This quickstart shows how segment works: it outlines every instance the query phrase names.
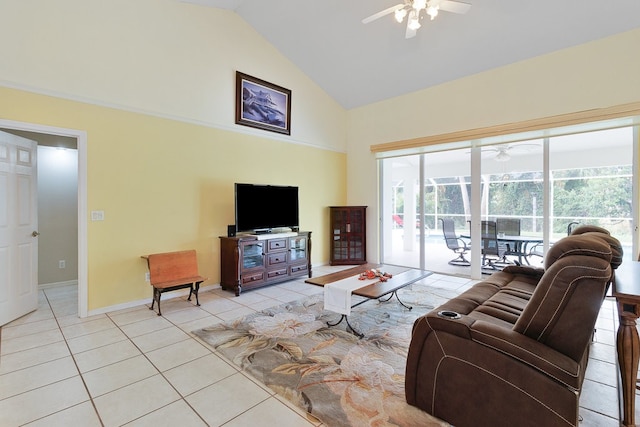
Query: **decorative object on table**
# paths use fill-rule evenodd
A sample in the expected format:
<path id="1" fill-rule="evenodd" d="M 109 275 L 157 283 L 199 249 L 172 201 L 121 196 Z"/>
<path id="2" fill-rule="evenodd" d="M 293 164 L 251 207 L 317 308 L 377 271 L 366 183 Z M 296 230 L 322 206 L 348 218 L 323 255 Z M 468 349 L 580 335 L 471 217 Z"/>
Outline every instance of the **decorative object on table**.
<path id="1" fill-rule="evenodd" d="M 234 321 L 194 331 L 196 335 L 222 355 L 273 390 L 328 426 L 368 426 L 372 425 L 429 426 L 449 426 L 436 418 L 407 404 L 404 395 L 404 379 L 407 348 L 411 338 L 411 330 L 414 320 L 451 297 L 452 291 L 416 283 L 399 291 L 404 299 L 415 307 L 410 312 L 396 302 L 366 304 L 353 310 L 351 318 L 354 325 L 366 334 L 361 340 L 347 331 L 345 323 L 338 327 L 327 327 L 326 322 L 334 317 L 334 313 L 323 310 L 322 293 L 307 298 L 261 311 Z"/>
<path id="2" fill-rule="evenodd" d="M 370 280 L 378 277 L 381 282 L 386 282 L 388 279 L 393 277 L 394 276 L 390 273 L 386 272 L 382 272 L 381 270 L 377 269 L 370 269 L 360 274 L 358 279 L 361 280 Z"/>
<path id="3" fill-rule="evenodd" d="M 236 71 L 236 116 L 235 123 L 247 126 L 280 133 L 290 135 L 291 97 L 291 90 L 276 85 L 255 77 Z"/>

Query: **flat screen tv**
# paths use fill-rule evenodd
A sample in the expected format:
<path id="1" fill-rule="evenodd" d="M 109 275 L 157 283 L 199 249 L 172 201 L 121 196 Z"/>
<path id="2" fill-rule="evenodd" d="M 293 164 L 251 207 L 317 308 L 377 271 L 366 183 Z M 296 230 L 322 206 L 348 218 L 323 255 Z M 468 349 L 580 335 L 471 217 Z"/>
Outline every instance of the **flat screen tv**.
<path id="1" fill-rule="evenodd" d="M 289 186 L 262 185 L 235 183 L 235 220 L 237 232 L 270 232 L 276 228 L 299 228 L 298 193 L 298 187 Z"/>

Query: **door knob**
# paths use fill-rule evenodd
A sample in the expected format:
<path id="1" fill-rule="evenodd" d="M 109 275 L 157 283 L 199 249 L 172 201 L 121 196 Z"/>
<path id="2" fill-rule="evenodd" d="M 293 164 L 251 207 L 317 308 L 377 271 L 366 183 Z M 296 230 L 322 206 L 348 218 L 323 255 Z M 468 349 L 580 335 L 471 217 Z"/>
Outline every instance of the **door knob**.
<path id="1" fill-rule="evenodd" d="M 36 231 L 33 231 L 32 234 L 33 237 L 36 237 L 40 235 L 40 233 Z"/>

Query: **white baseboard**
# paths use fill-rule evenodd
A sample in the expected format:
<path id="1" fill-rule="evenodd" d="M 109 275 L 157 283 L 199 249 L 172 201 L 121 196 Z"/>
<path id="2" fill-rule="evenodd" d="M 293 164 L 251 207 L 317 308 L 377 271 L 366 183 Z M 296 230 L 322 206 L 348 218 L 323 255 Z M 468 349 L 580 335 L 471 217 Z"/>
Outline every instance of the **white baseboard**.
<path id="1" fill-rule="evenodd" d="M 39 284 L 38 287 L 39 290 L 47 289 L 66 286 L 74 285 L 78 286 L 78 280 L 68 280 L 70 281 L 55 282 L 43 284 Z"/>
<path id="2" fill-rule="evenodd" d="M 115 305 L 88 311 L 88 316 L 92 316 L 111 312 L 121 310 L 138 307 L 142 305 L 146 305 L 151 304 L 152 299 L 147 298 L 135 301 L 131 301 Z M 190 290 L 185 288 L 168 293 L 160 300 L 164 302 L 174 298 L 178 298 L 184 296 L 188 296 Z M 199 294 L 205 291 L 221 288 L 219 284 L 210 284 L 212 285 L 200 286 L 199 290 Z"/>

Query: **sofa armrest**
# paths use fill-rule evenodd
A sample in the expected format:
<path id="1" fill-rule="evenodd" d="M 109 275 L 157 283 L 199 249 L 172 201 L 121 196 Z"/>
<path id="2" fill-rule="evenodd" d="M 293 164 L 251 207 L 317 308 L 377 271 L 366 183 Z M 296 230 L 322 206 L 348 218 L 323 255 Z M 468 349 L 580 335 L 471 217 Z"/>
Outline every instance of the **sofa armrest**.
<path id="1" fill-rule="evenodd" d="M 582 367 L 571 358 L 541 343 L 513 330 L 501 327 L 485 321 L 475 321 L 471 328 L 472 339 L 476 342 L 499 351 L 532 367 L 576 390 L 580 390 L 581 378 L 585 375 L 581 371 Z"/>

